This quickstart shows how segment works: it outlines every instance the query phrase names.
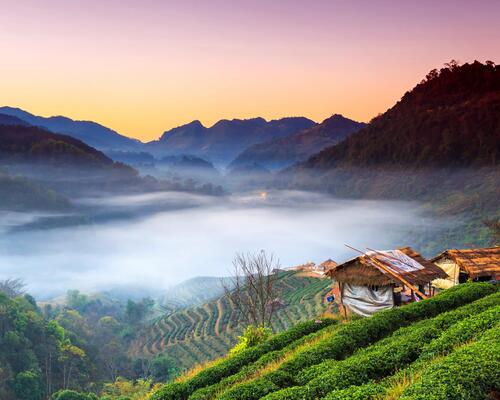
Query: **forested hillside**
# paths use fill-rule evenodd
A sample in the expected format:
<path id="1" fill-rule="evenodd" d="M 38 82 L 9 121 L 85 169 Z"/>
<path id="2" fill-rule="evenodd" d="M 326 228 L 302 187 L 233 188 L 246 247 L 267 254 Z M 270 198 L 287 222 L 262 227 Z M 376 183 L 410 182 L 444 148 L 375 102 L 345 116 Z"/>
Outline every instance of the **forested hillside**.
<path id="1" fill-rule="evenodd" d="M 148 359 L 131 359 L 127 354 L 127 348 L 139 328 L 144 324 L 153 303 L 150 299 L 121 303 L 109 298 L 83 295 L 77 291 L 69 291 L 63 304 L 53 304 L 47 303 L 40 307 L 32 296 L 22 293 L 20 281 L 8 280 L 0 282 L 0 399 L 5 400 L 42 400 L 61 390 L 69 389 L 105 393 L 109 391 L 113 393 L 115 381 L 119 376 L 123 384 L 129 379 L 144 379 L 149 389 L 153 381 L 166 380 L 172 377 L 176 370 L 175 361 L 165 356 Z"/>
<path id="2" fill-rule="evenodd" d="M 484 64 L 477 62 L 460 65 L 453 62 L 439 70 L 432 70 L 420 84 L 405 94 L 399 102 L 386 112 L 372 120 L 368 126 L 339 144 L 329 148 L 310 158 L 301 168 L 324 169 L 338 167 L 356 167 L 388 165 L 393 166 L 425 167 L 434 166 L 464 166 L 497 165 L 500 159 L 500 66 L 488 61 Z"/>
<path id="3" fill-rule="evenodd" d="M 238 337 L 245 328 L 236 310 L 231 305 L 226 296 L 217 299 L 196 307 L 185 309 L 160 318 L 138 335 L 132 347 L 132 354 L 136 357 L 148 357 L 165 352 L 178 360 L 179 367 L 188 368 L 196 364 L 222 356 L 236 343 Z M 326 309 L 326 303 L 324 297 L 329 290 L 331 283 L 330 279 L 323 279 L 304 276 L 296 272 L 285 272 L 280 277 L 279 284 L 283 289 L 281 298 L 282 303 L 272 324 L 275 331 L 285 330 L 297 322 L 313 318 L 323 313 Z"/>

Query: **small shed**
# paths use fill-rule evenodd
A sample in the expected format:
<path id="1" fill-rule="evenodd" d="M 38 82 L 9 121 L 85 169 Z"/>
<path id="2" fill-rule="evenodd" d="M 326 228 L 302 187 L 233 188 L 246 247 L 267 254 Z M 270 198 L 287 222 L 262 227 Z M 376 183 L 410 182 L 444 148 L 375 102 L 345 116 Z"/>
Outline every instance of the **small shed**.
<path id="1" fill-rule="evenodd" d="M 461 249 L 463 250 L 453 249 L 447 250 L 430 260 L 444 270 L 447 275 L 445 278 L 433 281 L 433 286 L 445 289 L 471 279 L 476 281 L 498 279 L 500 278 L 500 247 L 492 247 L 489 248 Z"/>
<path id="2" fill-rule="evenodd" d="M 326 260 L 320 264 L 313 266 L 312 270 L 318 274 L 321 275 L 326 275 L 326 274 L 329 270 L 333 269 L 337 266 L 336 262 L 330 259 Z"/>
<path id="3" fill-rule="evenodd" d="M 411 298 L 420 299 L 414 294 L 424 298 L 431 296 L 432 292 L 430 283 L 435 279 L 447 277 L 446 273 L 434 264 L 424 258 L 417 252 L 409 247 L 404 247 L 393 250 L 377 251 L 370 251 L 339 265 L 328 271 L 327 275 L 334 279 L 339 286 L 340 304 L 353 312 L 365 316 L 369 316 L 378 311 L 393 307 L 399 303 L 401 292 L 410 291 Z"/>

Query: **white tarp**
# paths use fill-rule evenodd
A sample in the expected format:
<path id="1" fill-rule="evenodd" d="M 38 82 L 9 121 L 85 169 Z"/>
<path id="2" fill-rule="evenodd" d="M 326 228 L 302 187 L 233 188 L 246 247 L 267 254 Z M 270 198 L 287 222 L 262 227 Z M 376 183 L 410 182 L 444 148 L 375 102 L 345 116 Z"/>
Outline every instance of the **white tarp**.
<path id="1" fill-rule="evenodd" d="M 381 286 L 376 290 L 366 286 L 361 286 L 345 283 L 342 286 L 342 291 L 341 295 L 343 304 L 349 308 L 354 313 L 364 316 L 370 316 L 376 312 L 385 309 L 392 308 L 394 305 L 393 291 L 392 286 Z"/>
<path id="2" fill-rule="evenodd" d="M 380 260 L 386 267 L 390 269 L 394 272 L 399 273 L 402 271 L 406 272 L 410 272 L 424 269 L 424 266 L 423 266 L 415 260 L 408 256 L 400 250 L 387 250 L 375 252 L 370 251 L 365 254 Z"/>

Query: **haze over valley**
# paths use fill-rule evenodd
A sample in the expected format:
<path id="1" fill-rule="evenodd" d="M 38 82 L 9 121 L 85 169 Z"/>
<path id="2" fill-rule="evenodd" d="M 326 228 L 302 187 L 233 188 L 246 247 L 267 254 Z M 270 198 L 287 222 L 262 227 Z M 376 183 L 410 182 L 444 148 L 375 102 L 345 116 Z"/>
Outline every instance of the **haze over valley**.
<path id="1" fill-rule="evenodd" d="M 499 1 L 418 1 L 268 1 L 124 0 L 50 1 L 21 0 L 4 5 L 0 14 L 2 59 L 0 106 L 0 400 L 432 400 L 500 398 L 500 59 Z"/>

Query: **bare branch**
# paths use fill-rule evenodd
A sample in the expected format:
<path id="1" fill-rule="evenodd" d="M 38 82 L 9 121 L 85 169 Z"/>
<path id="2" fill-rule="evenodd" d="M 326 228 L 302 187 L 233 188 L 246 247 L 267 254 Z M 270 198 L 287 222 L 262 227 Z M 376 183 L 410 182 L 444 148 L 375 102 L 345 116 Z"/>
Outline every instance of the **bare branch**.
<path id="1" fill-rule="evenodd" d="M 279 302 L 280 289 L 278 282 L 279 261 L 274 259 L 273 255 L 268 255 L 263 251 L 256 254 L 236 254 L 233 264 L 233 276 L 229 285 L 227 281 L 222 283 L 226 295 L 236 310 L 240 318 L 250 325 L 261 326 L 270 326 L 273 317 L 278 308 L 280 301 Z"/>

